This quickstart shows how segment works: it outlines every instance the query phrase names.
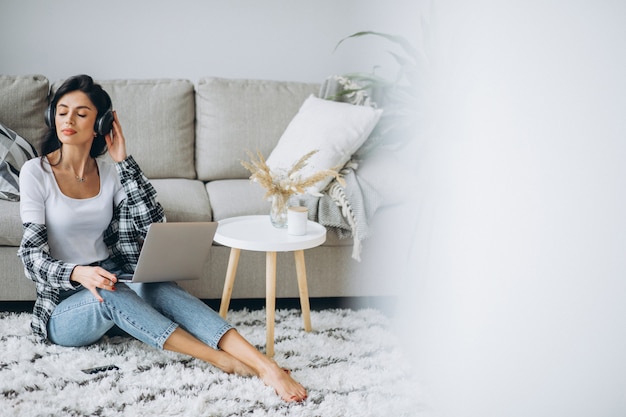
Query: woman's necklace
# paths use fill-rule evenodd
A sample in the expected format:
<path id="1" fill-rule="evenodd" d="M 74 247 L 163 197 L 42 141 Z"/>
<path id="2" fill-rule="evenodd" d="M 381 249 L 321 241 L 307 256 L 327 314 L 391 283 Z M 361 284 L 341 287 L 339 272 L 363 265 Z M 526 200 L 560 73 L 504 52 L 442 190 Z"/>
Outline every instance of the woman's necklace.
<path id="1" fill-rule="evenodd" d="M 74 175 L 76 182 L 80 183 L 84 183 L 86 180 L 86 176 L 81 176 L 77 175 L 72 169 L 72 174 Z M 60 164 L 62 157 L 62 148 L 61 146 L 58 150 L 60 154 L 58 160 L 57 164 L 54 165 L 56 165 Z M 96 163 L 96 165 L 96 171 L 98 168 Z M 72 168 L 67 168 L 70 169 Z"/>
<path id="2" fill-rule="evenodd" d="M 72 170 L 72 174 L 73 174 L 75 178 L 78 183 L 84 183 L 86 180 L 86 176 L 84 172 L 82 176 L 78 175 L 74 170 Z M 87 171 L 87 167 L 85 167 L 85 171 Z"/>

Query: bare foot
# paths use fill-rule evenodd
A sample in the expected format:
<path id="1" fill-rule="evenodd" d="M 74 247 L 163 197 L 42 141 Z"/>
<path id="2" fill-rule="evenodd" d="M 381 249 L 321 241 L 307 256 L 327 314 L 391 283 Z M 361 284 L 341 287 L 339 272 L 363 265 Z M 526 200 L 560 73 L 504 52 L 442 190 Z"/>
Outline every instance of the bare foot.
<path id="1" fill-rule="evenodd" d="M 256 376 L 258 375 L 252 368 L 235 358 L 231 355 L 223 351 L 219 351 L 220 355 L 220 359 L 218 364 L 216 364 L 217 367 L 227 373 L 231 374 L 235 374 L 246 377 L 251 376 Z"/>
<path id="2" fill-rule="evenodd" d="M 287 368 L 281 367 L 282 370 L 289 375 L 291 374 L 291 370 Z M 277 366 L 279 366 L 275 360 L 274 359 L 270 359 L 271 362 Z"/>
<path id="3" fill-rule="evenodd" d="M 264 371 L 259 373 L 259 377 L 266 385 L 271 386 L 282 399 L 287 402 L 299 402 L 304 401 L 307 397 L 307 392 L 303 386 L 292 378 L 289 371 L 283 368 L 280 368 L 273 360 L 269 367 Z"/>

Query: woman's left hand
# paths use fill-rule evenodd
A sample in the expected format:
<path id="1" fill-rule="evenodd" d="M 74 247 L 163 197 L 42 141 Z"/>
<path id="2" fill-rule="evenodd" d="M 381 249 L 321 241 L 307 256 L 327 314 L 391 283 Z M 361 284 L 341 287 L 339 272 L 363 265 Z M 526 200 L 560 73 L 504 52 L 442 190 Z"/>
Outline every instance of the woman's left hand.
<path id="1" fill-rule="evenodd" d="M 105 135 L 105 138 L 109 154 L 115 162 L 120 162 L 126 159 L 127 157 L 125 141 L 122 130 L 116 111 L 113 111 L 114 120 L 112 126 L 112 130 L 109 134 Z"/>

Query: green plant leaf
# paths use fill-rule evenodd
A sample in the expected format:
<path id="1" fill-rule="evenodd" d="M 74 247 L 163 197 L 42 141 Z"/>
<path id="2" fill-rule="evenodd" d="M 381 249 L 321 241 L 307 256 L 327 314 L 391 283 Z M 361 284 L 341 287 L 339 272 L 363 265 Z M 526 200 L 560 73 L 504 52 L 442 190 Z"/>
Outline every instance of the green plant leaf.
<path id="1" fill-rule="evenodd" d="M 362 31 L 353 34 L 344 38 L 339 41 L 335 47 L 334 51 L 336 51 L 341 44 L 345 41 L 349 39 L 356 38 L 364 36 L 376 36 L 384 38 L 400 46 L 406 53 L 417 61 L 418 59 L 418 52 L 411 44 L 407 39 L 401 36 L 397 35 L 393 35 L 385 33 L 373 31 Z"/>
<path id="2" fill-rule="evenodd" d="M 368 142 L 364 147 L 366 153 L 379 146 L 385 146 L 398 147 L 414 138 L 417 125 L 420 119 L 419 103 L 420 103 L 419 89 L 420 81 L 426 72 L 427 56 L 421 55 L 404 37 L 373 31 L 361 31 L 340 40 L 336 45 L 335 50 L 349 39 L 370 36 L 380 37 L 397 45 L 402 49 L 387 50 L 397 66 L 396 70 L 384 78 L 374 70 L 370 73 L 357 72 L 345 74 L 342 76 L 355 82 L 361 87 L 357 90 L 351 89 L 343 94 L 350 94 L 356 91 L 364 91 L 377 107 L 383 109 L 383 113 Z"/>

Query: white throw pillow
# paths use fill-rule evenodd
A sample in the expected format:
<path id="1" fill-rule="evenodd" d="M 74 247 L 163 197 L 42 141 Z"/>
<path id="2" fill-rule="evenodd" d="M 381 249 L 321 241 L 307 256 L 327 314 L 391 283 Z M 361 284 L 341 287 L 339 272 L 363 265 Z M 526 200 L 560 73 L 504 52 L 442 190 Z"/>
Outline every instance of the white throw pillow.
<path id="1" fill-rule="evenodd" d="M 311 95 L 305 101 L 282 135 L 278 143 L 266 161 L 271 170 L 288 169 L 303 156 L 312 150 L 319 150 L 309 160 L 307 166 L 300 171 L 301 177 L 305 178 L 319 171 L 343 166 L 366 140 L 374 128 L 381 115 L 382 110 L 366 106 L 361 106 L 321 99 Z M 329 177 L 317 183 L 310 191 L 319 192 L 325 188 L 333 178 Z"/>

